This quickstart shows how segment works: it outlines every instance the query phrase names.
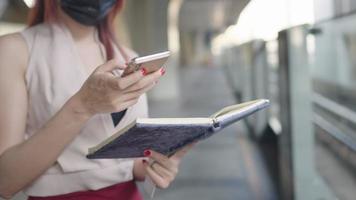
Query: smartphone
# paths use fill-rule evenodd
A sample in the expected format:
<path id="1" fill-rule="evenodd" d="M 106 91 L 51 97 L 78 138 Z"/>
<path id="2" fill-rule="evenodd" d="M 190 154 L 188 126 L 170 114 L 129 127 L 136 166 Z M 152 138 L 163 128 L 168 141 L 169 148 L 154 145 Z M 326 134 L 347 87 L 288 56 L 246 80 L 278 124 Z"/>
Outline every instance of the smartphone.
<path id="1" fill-rule="evenodd" d="M 148 74 L 154 72 L 158 70 L 165 64 L 168 59 L 169 55 L 170 57 L 170 53 L 169 51 L 165 51 L 165 52 L 158 53 L 141 57 L 137 57 L 132 59 L 127 65 L 127 66 L 122 74 L 122 77 L 126 76 L 136 71 L 140 70 L 143 66 Z"/>

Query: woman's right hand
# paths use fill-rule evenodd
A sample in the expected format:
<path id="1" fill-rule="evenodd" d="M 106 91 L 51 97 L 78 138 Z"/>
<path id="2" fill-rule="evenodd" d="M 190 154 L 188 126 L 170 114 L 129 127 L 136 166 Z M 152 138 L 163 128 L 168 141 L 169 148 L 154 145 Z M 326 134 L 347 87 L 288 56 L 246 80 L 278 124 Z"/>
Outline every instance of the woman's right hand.
<path id="1" fill-rule="evenodd" d="M 80 112 L 84 113 L 90 116 L 99 113 L 119 112 L 137 103 L 140 96 L 152 88 L 156 84 L 158 80 L 164 73 L 164 68 L 150 74 L 146 74 L 145 70 L 138 71 L 124 77 L 115 76 L 112 71 L 116 69 L 123 69 L 126 67 L 118 66 L 116 60 L 111 60 L 106 63 L 98 67 L 89 77 L 85 82 L 79 92 L 74 96 L 80 103 Z"/>

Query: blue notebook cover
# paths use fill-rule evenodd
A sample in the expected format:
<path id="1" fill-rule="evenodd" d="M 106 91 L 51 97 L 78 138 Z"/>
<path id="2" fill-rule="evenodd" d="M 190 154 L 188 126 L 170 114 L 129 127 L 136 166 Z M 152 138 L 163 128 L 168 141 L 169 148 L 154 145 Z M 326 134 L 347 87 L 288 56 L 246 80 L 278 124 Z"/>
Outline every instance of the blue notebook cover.
<path id="1" fill-rule="evenodd" d="M 235 105 L 224 108 L 210 117 L 206 118 L 139 118 L 107 139 L 96 146 L 89 149 L 89 152 L 86 158 L 93 159 L 128 158 L 143 157 L 144 150 L 151 149 L 166 155 L 172 154 L 179 149 L 192 142 L 205 139 L 218 132 L 229 125 L 254 113 L 269 106 L 269 101 L 264 99 Z"/>

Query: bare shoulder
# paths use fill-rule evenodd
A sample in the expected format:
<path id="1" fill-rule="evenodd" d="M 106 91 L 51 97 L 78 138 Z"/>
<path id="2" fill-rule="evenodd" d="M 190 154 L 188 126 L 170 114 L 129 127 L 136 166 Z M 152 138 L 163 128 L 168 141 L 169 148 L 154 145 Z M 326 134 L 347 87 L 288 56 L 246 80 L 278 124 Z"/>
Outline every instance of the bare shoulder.
<path id="1" fill-rule="evenodd" d="M 18 71 L 24 72 L 27 63 L 28 57 L 28 50 L 27 45 L 25 40 L 21 35 L 20 33 L 12 33 L 14 34 L 3 35 L 5 36 L 0 36 L 0 71 L 4 72 L 5 71 Z"/>

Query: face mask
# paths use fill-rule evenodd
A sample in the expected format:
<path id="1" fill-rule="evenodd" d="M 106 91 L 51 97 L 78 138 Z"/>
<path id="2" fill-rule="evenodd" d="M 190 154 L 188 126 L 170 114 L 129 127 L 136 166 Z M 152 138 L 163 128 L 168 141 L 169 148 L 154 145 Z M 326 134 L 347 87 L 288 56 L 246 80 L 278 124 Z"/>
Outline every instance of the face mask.
<path id="1" fill-rule="evenodd" d="M 116 0 L 61 0 L 60 2 L 62 10 L 72 18 L 78 22 L 84 25 L 91 26 L 97 25 L 100 21 L 104 19 L 107 15 L 116 2 Z"/>

